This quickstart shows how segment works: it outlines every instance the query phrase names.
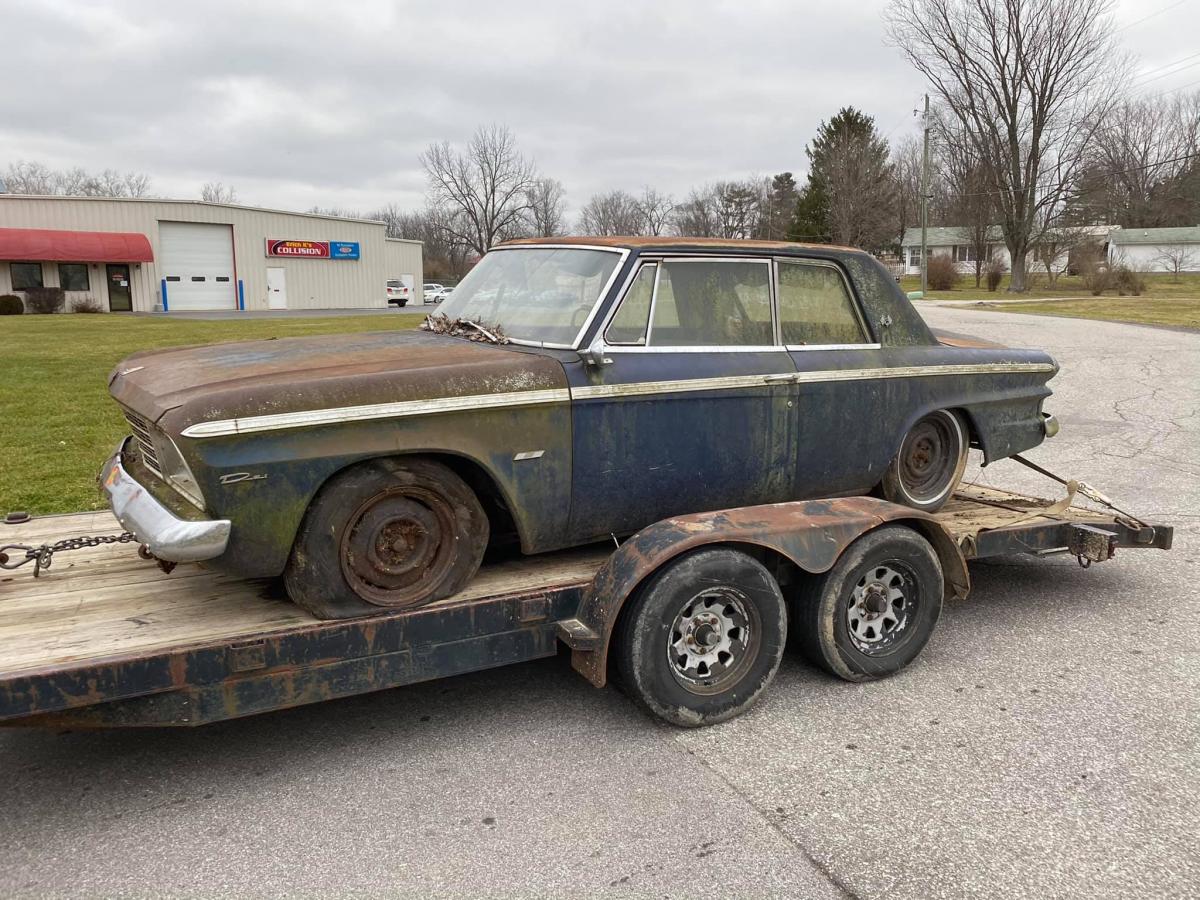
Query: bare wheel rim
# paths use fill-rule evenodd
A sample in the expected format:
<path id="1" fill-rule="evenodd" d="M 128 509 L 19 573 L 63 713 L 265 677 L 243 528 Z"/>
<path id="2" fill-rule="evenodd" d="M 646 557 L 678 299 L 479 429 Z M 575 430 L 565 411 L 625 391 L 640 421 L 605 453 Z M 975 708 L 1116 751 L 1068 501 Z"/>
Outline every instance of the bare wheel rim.
<path id="1" fill-rule="evenodd" d="M 962 449 L 962 434 L 957 422 L 950 413 L 938 413 L 922 419 L 915 424 L 904 439 L 898 461 L 898 475 L 903 490 L 912 500 L 923 503 L 938 501 L 949 489 L 957 471 Z"/>
<path id="2" fill-rule="evenodd" d="M 757 608 L 744 593 L 730 586 L 720 586 L 698 593 L 682 605 L 668 633 L 666 651 L 671 671 L 676 680 L 689 692 L 705 695 L 720 693 L 741 679 L 754 662 L 761 642 L 761 622 Z"/>
<path id="3" fill-rule="evenodd" d="M 867 656 L 882 656 L 891 653 L 912 631 L 921 600 L 917 579 L 911 568 L 895 559 L 873 566 L 864 573 L 851 592 L 846 607 L 846 622 L 849 638 L 855 649 Z"/>
<path id="4" fill-rule="evenodd" d="M 367 499 L 350 518 L 340 544 L 340 564 L 344 576 L 356 594 L 369 602 L 383 606 L 401 606 L 421 601 L 440 583 L 453 565 L 456 520 L 449 502 L 438 493 L 420 486 L 409 485 L 386 490 Z"/>

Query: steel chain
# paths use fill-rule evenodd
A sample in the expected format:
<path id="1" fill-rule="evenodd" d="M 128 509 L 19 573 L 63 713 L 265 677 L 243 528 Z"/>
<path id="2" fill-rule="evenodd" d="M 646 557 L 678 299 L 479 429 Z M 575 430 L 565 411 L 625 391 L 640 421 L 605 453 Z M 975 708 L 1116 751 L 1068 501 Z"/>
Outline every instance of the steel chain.
<path id="1" fill-rule="evenodd" d="M 12 544 L 0 546 L 0 569 L 13 570 L 25 565 L 30 562 L 34 563 L 34 578 L 38 577 L 41 571 L 51 566 L 54 554 L 65 551 L 77 550 L 109 544 L 129 543 L 138 540 L 132 532 L 125 532 L 119 535 L 84 536 L 65 539 L 52 544 L 44 544 L 37 546 L 21 544 Z M 18 558 L 11 551 L 16 551 L 21 554 Z"/>

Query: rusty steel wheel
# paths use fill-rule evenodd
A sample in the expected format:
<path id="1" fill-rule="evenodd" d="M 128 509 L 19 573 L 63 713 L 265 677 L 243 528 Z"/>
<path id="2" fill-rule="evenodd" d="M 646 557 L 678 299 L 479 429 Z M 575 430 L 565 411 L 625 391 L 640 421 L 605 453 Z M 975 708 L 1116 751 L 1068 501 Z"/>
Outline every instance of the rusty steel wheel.
<path id="1" fill-rule="evenodd" d="M 968 440 L 966 427 L 959 415 L 949 410 L 939 410 L 918 420 L 905 436 L 899 452 L 888 468 L 881 485 L 885 497 L 890 501 L 926 511 L 935 511 L 947 502 L 961 479 L 967 460 Z"/>
<path id="2" fill-rule="evenodd" d="M 450 469 L 434 460 L 400 458 L 371 461 L 348 470 L 331 479 L 314 500 L 298 536 L 285 578 L 289 594 L 297 603 L 322 618 L 341 618 L 378 612 L 380 607 L 398 609 L 417 607 L 458 592 L 477 571 L 488 541 L 488 520 L 472 490 Z"/>

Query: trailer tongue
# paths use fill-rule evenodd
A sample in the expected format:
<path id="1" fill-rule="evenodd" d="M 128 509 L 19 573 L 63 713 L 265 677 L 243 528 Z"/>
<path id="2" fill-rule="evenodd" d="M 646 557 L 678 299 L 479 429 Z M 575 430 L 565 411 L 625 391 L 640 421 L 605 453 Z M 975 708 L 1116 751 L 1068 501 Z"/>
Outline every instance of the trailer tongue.
<path id="1" fill-rule="evenodd" d="M 966 594 L 966 561 L 1008 554 L 1070 552 L 1086 565 L 1107 560 L 1121 547 L 1170 549 L 1172 528 L 988 488 L 968 488 L 932 517 L 869 498 L 801 502 L 685 517 L 651 526 L 615 550 L 608 545 L 486 565 L 464 592 L 428 607 L 352 620 L 320 621 L 290 603 L 275 583 L 240 581 L 187 564 L 168 575 L 120 544 L 98 544 L 60 557 L 37 580 L 18 570 L 0 576 L 0 725 L 109 726 L 197 725 L 555 655 L 561 642 L 571 648 L 576 668 L 598 686 L 605 682 L 611 646 L 634 696 L 666 720 L 689 725 L 717 721 L 746 709 L 773 675 L 782 649 L 767 615 L 776 596 L 807 654 L 836 674 L 854 680 L 891 673 L 911 659 L 885 652 L 910 627 L 909 651 L 914 657 L 929 635 L 914 632 L 941 607 L 942 586 L 922 581 L 919 559 L 906 570 L 901 544 L 924 540 L 952 595 Z M 732 577 L 724 594 L 701 588 L 666 629 L 665 687 L 630 667 L 638 629 L 620 621 L 640 622 L 664 587 L 719 549 L 754 577 L 757 565 L 778 584 L 759 597 Z M 115 520 L 108 512 L 44 518 L 0 528 L 0 544 L 34 545 L 114 530 Z M 877 545 L 893 539 L 894 568 L 850 585 L 848 598 L 835 595 L 851 555 L 867 551 L 867 537 Z M 761 668 L 761 686 L 719 707 L 721 678 Z M 654 692 L 678 690 L 709 699 L 682 713 Z"/>

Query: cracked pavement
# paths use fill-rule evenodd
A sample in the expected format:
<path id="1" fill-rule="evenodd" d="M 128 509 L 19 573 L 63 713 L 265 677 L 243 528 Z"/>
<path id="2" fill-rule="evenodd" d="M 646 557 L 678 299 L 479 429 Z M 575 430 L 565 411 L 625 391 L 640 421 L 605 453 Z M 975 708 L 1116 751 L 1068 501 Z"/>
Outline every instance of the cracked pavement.
<path id="1" fill-rule="evenodd" d="M 972 566 L 973 597 L 948 606 L 927 651 L 907 671 L 883 683 L 848 685 L 805 666 L 791 652 L 761 704 L 738 720 L 695 732 L 652 723 L 614 690 L 596 691 L 571 672 L 565 657 L 192 730 L 92 733 L 0 731 L 0 891 L 5 895 L 303 895 L 646 896 L 1068 897 L 1189 896 L 1200 881 L 1200 748 L 1200 582 L 1196 552 L 1200 506 L 1200 335 L 1079 320 L 923 306 L 932 324 L 1016 345 L 1044 346 L 1064 365 L 1048 407 L 1062 420 L 1062 434 L 1028 456 L 1062 474 L 1088 480 L 1130 511 L 1177 526 L 1174 551 L 1121 551 L 1115 561 L 1083 571 L 1070 558 L 1013 558 Z M 968 479 L 1048 493 L 1056 487 L 1011 462 L 969 471 Z"/>

